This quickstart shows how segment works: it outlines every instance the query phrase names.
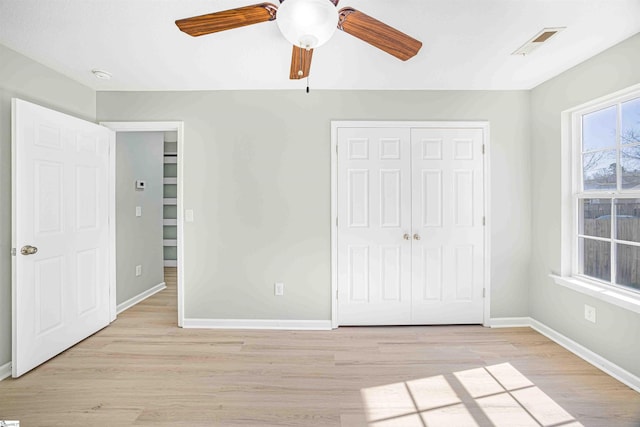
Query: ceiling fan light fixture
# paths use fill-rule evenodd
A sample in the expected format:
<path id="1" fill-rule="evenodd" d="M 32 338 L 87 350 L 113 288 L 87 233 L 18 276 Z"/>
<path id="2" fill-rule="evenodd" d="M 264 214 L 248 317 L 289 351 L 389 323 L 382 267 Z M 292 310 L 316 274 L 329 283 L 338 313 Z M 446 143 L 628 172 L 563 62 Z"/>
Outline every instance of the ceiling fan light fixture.
<path id="1" fill-rule="evenodd" d="M 332 36 L 337 28 L 338 20 L 338 11 L 332 2 L 328 0 L 286 0 L 279 7 L 277 13 L 277 24 L 284 37 L 295 46 L 302 47 L 306 49 L 313 49 L 327 42 Z"/>

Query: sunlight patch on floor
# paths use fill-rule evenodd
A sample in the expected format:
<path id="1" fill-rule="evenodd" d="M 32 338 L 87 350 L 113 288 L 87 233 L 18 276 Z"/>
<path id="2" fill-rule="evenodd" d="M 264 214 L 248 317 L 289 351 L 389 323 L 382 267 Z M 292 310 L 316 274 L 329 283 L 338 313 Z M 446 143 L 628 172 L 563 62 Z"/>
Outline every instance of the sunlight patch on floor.
<path id="1" fill-rule="evenodd" d="M 575 427 L 582 426 L 579 422 L 509 363 L 495 365 L 455 372 L 448 374 L 362 389 L 361 393 L 370 427 L 388 427 L 479 426 L 490 425 L 498 427 L 531 426 Z"/>

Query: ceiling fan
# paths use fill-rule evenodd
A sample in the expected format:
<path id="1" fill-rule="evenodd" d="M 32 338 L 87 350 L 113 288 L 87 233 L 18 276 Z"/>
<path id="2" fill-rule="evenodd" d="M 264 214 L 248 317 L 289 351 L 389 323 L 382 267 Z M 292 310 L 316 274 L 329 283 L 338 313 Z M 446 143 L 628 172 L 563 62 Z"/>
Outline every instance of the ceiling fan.
<path id="1" fill-rule="evenodd" d="M 301 79 L 309 76 L 313 49 L 323 44 L 330 39 L 337 28 L 404 61 L 408 60 L 417 54 L 423 43 L 392 27 L 351 7 L 337 8 L 338 0 L 280 0 L 280 6 L 270 3 L 261 3 L 199 16 L 182 19 L 175 21 L 179 29 L 187 34 L 195 37 L 255 24 L 275 20 L 285 38 L 293 44 L 290 79 Z"/>

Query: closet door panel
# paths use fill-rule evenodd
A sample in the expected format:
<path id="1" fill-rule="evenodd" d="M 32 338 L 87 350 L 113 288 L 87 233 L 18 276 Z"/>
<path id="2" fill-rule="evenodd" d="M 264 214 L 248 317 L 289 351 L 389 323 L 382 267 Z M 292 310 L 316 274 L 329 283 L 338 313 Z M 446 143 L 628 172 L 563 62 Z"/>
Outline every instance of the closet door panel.
<path id="1" fill-rule="evenodd" d="M 341 325 L 380 325 L 409 324 L 411 320 L 411 242 L 403 237 L 411 233 L 410 150 L 410 129 L 370 128 L 339 128 L 338 133 L 338 230 L 338 299 L 339 321 Z"/>
<path id="2" fill-rule="evenodd" d="M 483 298 L 482 294 L 484 261 L 483 212 L 483 133 L 481 129 L 412 128 L 412 228 L 413 232 L 412 249 L 412 324 L 479 323 L 483 322 Z"/>

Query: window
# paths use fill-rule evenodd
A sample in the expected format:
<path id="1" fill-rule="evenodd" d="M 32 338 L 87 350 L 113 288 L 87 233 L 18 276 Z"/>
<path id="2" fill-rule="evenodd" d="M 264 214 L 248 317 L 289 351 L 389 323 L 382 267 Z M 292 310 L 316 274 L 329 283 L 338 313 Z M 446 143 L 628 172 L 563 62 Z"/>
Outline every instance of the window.
<path id="1" fill-rule="evenodd" d="M 608 286 L 638 293 L 640 298 L 640 89 L 627 94 L 571 113 L 572 130 L 571 135 L 572 144 L 571 155 L 573 163 L 572 192 L 572 276 L 593 280 Z"/>

